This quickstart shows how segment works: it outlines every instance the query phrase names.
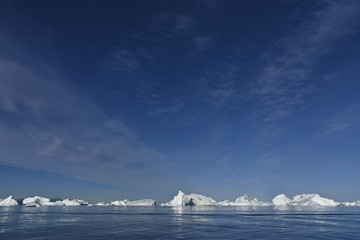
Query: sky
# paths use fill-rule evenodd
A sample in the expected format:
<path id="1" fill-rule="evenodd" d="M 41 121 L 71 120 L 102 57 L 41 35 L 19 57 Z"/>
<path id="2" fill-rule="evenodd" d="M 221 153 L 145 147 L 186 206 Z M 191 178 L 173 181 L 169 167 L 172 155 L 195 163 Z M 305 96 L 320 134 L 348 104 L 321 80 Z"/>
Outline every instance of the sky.
<path id="1" fill-rule="evenodd" d="M 118 1 L 36 1 L 1 0 L 0 5 L 0 199 L 9 196 L 26 197 L 38 195 L 46 197 L 77 198 L 93 201 L 152 198 L 160 202 L 169 201 L 180 189 L 186 193 L 198 193 L 212 197 L 216 200 L 234 199 L 245 194 L 267 202 L 281 192 L 292 198 L 295 194 L 314 193 L 339 201 L 360 201 L 359 181 L 360 150 L 360 1 L 294 1 L 290 0 L 268 1 L 205 0 L 163 1 L 128 0 Z"/>

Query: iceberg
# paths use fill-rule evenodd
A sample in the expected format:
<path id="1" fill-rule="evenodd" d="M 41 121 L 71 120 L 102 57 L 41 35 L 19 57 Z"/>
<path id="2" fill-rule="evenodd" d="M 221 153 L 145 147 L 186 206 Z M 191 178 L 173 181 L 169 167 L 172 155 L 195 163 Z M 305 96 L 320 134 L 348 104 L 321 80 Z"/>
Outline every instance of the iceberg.
<path id="1" fill-rule="evenodd" d="M 268 206 L 272 205 L 268 202 L 262 202 L 260 201 L 256 198 L 252 198 L 247 195 L 242 195 L 244 196 L 239 197 L 234 201 L 236 202 L 232 202 L 228 200 L 222 201 L 224 202 L 219 202 L 219 205 L 222 206 L 247 206 L 247 207 L 251 206 L 255 207 L 256 206 Z"/>
<path id="2" fill-rule="evenodd" d="M 111 206 L 111 204 L 104 202 L 100 202 L 93 205 L 100 206 Z"/>
<path id="3" fill-rule="evenodd" d="M 89 203 L 83 200 L 75 199 L 65 199 L 61 201 L 58 201 L 56 202 L 63 203 L 64 206 L 73 206 L 88 205 Z"/>
<path id="4" fill-rule="evenodd" d="M 340 206 L 360 206 L 360 201 L 355 201 L 357 202 L 342 202 L 341 201 Z"/>
<path id="5" fill-rule="evenodd" d="M 24 205 L 31 207 L 48 206 L 64 206 L 65 204 L 60 201 L 52 201 L 48 198 L 41 197 L 37 196 L 33 197 L 25 198 L 22 203 Z"/>
<path id="6" fill-rule="evenodd" d="M 284 194 L 279 194 L 281 195 L 277 195 L 272 201 L 272 205 L 275 206 L 288 206 L 290 204 L 291 200 L 292 199 L 290 199 Z"/>
<path id="7" fill-rule="evenodd" d="M 151 199 L 142 199 L 144 200 L 140 200 L 132 201 L 128 202 L 128 206 L 154 206 L 156 205 L 156 201 Z"/>
<path id="8" fill-rule="evenodd" d="M 14 199 L 12 195 L 11 194 L 8 198 L 4 199 L 0 199 L 0 206 L 16 206 L 20 204 Z"/>
<path id="9" fill-rule="evenodd" d="M 156 201 L 151 199 L 145 199 L 133 201 L 130 201 L 126 199 L 124 200 L 118 201 L 111 201 L 111 205 L 118 206 L 154 206 L 156 205 Z"/>
<path id="10" fill-rule="evenodd" d="M 319 206 L 337 206 L 340 204 L 334 201 L 334 200 L 321 197 L 320 196 L 319 194 L 302 194 L 300 195 L 296 195 L 290 203 L 289 205 L 292 206 L 310 206 L 314 207 Z"/>
<path id="11" fill-rule="evenodd" d="M 126 199 L 125 200 L 121 200 L 111 201 L 111 205 L 118 206 L 126 206 L 129 201 Z"/>
<path id="12" fill-rule="evenodd" d="M 339 203 L 334 201 L 334 200 L 321 197 L 319 194 L 305 194 L 297 195 L 291 200 L 283 194 L 281 194 L 277 196 L 272 200 L 272 205 L 275 206 L 298 206 L 305 207 L 303 206 L 316 207 L 323 207 L 321 206 L 328 207 L 338 206 L 341 204 Z"/>
<path id="13" fill-rule="evenodd" d="M 170 201 L 160 205 L 165 206 L 217 206 L 218 204 L 214 199 L 198 194 L 194 194 L 192 193 L 189 195 L 184 194 L 181 190 L 179 190 L 178 195 L 174 196 L 173 200 Z"/>

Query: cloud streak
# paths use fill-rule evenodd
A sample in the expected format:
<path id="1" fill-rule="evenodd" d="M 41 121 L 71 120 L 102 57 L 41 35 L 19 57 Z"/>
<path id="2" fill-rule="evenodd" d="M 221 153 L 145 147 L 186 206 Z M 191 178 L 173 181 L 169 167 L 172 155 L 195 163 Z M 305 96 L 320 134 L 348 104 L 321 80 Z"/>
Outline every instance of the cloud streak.
<path id="1" fill-rule="evenodd" d="M 275 49 L 265 53 L 268 61 L 260 76 L 254 83 L 253 92 L 260 97 L 265 110 L 259 112 L 258 115 L 262 115 L 264 119 L 270 121 L 282 119 L 292 113 L 294 107 L 303 102 L 305 97 L 316 90 L 316 86 L 309 78 L 320 58 L 331 52 L 334 48 L 334 43 L 350 33 L 354 32 L 360 16 L 360 4 L 355 1 L 324 1 L 322 9 L 314 13 L 299 26 L 277 41 L 275 45 Z"/>
<path id="2" fill-rule="evenodd" d="M 162 183 L 164 178 L 169 179 L 170 167 L 166 158 L 159 152 L 138 139 L 137 135 L 121 121 L 109 117 L 89 99 L 87 98 L 57 74 L 55 70 L 43 65 L 38 68 L 23 64 L 19 61 L 15 61 L 8 58 L 0 57 L 0 74 L 3 78 L 0 82 L 0 114 L 3 118 L 0 122 L 0 164 L 58 173 L 80 179 L 96 182 L 122 186 L 127 186 L 144 190 L 156 190 L 155 185 L 160 184 L 165 188 L 172 183 Z M 40 72 L 34 69 L 42 69 Z"/>
<path id="3" fill-rule="evenodd" d="M 331 134 L 334 134 L 338 132 L 341 132 L 356 126 L 360 124 L 360 104 L 356 104 L 349 106 L 339 112 L 331 118 L 325 121 L 324 122 L 324 127 L 321 133 L 318 134 L 318 136 L 327 136 Z"/>

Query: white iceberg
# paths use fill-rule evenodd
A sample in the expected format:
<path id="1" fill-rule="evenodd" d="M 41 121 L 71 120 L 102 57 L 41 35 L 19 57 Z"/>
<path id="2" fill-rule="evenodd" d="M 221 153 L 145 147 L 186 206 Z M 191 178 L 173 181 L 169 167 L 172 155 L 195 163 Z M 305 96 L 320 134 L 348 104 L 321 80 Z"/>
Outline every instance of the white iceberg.
<path id="1" fill-rule="evenodd" d="M 0 199 L 0 206 L 16 206 L 20 204 L 12 197 L 12 196 L 11 194 L 8 198 L 4 199 Z"/>
<path id="2" fill-rule="evenodd" d="M 281 195 L 277 195 L 272 201 L 272 205 L 275 206 L 288 206 L 290 204 L 291 200 L 292 199 L 290 199 L 284 194 L 279 194 Z"/>
<path id="3" fill-rule="evenodd" d="M 140 200 L 132 201 L 128 202 L 128 206 L 154 206 L 156 205 L 156 201 L 151 199 L 144 199 Z"/>
<path id="4" fill-rule="evenodd" d="M 199 194 L 193 194 L 193 193 L 189 195 L 184 194 L 180 189 L 177 196 L 174 196 L 173 200 L 170 201 L 166 203 L 162 204 L 162 206 L 217 206 L 218 204 L 215 200 L 209 197 L 204 196 Z"/>
<path id="5" fill-rule="evenodd" d="M 62 203 L 66 206 L 73 206 L 88 205 L 89 203 L 83 200 L 75 199 L 65 199 L 61 201 L 57 201 L 57 202 Z"/>
<path id="6" fill-rule="evenodd" d="M 31 207 L 48 206 L 64 206 L 65 204 L 60 201 L 52 201 L 48 198 L 41 197 L 37 196 L 33 197 L 25 198 L 22 203 L 24 205 Z"/>
<path id="7" fill-rule="evenodd" d="M 111 204 L 104 202 L 100 202 L 93 205 L 100 206 L 111 206 Z"/>
<path id="8" fill-rule="evenodd" d="M 111 205 L 118 206 L 126 206 L 129 201 L 126 199 L 125 200 L 121 200 L 111 201 Z"/>
<path id="9" fill-rule="evenodd" d="M 330 207 L 337 206 L 340 204 L 334 201 L 334 200 L 321 197 L 320 196 L 319 194 L 302 194 L 300 195 L 296 195 L 290 203 L 289 205 L 292 206 L 310 206 L 314 207 L 321 206 L 325 206 Z"/>
<path id="10" fill-rule="evenodd" d="M 355 201 L 357 202 L 341 202 L 340 205 L 343 206 L 360 206 L 360 201 Z"/>
<path id="11" fill-rule="evenodd" d="M 235 202 L 232 202 L 228 200 L 222 201 L 224 202 L 219 202 L 219 205 L 222 206 L 248 206 L 246 207 L 253 206 L 251 207 L 260 206 L 268 206 L 272 205 L 268 202 L 262 202 L 260 201 L 256 198 L 252 198 L 247 195 L 243 195 L 235 200 Z"/>
<path id="12" fill-rule="evenodd" d="M 126 199 L 124 200 L 111 201 L 111 205 L 118 206 L 154 206 L 156 205 L 156 201 L 151 199 L 145 199 L 133 201 L 130 201 Z"/>
<path id="13" fill-rule="evenodd" d="M 272 205 L 275 206 L 291 206 L 312 207 L 331 207 L 338 206 L 341 204 L 339 203 L 334 201 L 334 200 L 321 197 L 319 194 L 305 194 L 297 195 L 291 200 L 283 194 L 281 194 L 277 196 L 272 200 Z"/>

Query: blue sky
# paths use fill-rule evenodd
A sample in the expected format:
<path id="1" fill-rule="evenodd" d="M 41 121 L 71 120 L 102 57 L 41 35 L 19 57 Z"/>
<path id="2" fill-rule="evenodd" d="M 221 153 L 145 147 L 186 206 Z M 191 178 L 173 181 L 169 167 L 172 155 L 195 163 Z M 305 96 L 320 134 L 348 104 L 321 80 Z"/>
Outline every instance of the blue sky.
<path id="1" fill-rule="evenodd" d="M 153 198 L 161 202 L 171 199 L 178 189 L 208 195 L 217 200 L 233 199 L 245 193 L 266 201 L 283 192 L 289 196 L 302 193 L 317 193 L 336 200 L 360 200 L 359 182 L 360 152 L 360 56 L 360 3 L 356 1 L 223 1 L 210 0 L 176 1 L 75 1 L 0 1 L 0 197 L 12 194 L 16 196 L 75 197 L 93 201 L 123 199 Z"/>

